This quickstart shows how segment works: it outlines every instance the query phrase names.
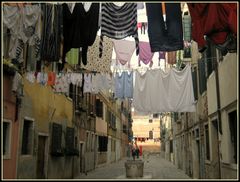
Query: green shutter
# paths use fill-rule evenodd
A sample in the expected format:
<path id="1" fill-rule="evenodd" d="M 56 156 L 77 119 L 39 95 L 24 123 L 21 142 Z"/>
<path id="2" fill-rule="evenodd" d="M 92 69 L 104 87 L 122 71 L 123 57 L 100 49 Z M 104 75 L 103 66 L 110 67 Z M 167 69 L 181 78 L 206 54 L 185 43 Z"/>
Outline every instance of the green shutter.
<path id="1" fill-rule="evenodd" d="M 192 73 L 192 79 L 193 83 L 194 95 L 195 100 L 199 99 L 198 98 L 198 94 L 197 81 L 197 69 L 198 68 L 194 67 L 194 71 Z"/>

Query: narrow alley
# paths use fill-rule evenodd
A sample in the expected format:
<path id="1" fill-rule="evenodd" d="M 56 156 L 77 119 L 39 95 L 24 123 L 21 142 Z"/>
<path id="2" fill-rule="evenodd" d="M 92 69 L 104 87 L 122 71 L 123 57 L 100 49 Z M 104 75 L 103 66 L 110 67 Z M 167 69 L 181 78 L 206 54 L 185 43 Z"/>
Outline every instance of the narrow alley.
<path id="1" fill-rule="evenodd" d="M 153 154 L 149 154 L 144 157 L 140 157 L 139 160 L 143 160 L 144 162 L 144 170 L 143 177 L 135 178 L 136 179 L 186 179 L 184 180 L 192 179 L 184 173 L 185 172 L 177 168 L 177 167 L 170 162 L 160 157 L 160 154 L 154 153 Z M 132 158 L 126 158 L 124 159 L 119 161 L 115 163 L 110 164 L 103 167 L 96 168 L 95 170 L 77 177 L 74 179 L 124 179 L 131 180 L 131 178 L 127 178 L 126 175 L 125 162 L 128 160 L 132 160 Z"/>
<path id="2" fill-rule="evenodd" d="M 2 99 L 1 136 L 2 180 L 22 180 L 26 179 L 59 180 L 105 179 L 126 180 L 136 179 L 147 180 L 169 180 L 239 179 L 239 170 L 239 90 L 238 11 L 239 1 L 204 3 L 191 1 L 125 2 L 81 2 L 77 1 L 67 2 L 62 1 L 22 2 L 1 1 L 2 25 L 1 89 Z"/>

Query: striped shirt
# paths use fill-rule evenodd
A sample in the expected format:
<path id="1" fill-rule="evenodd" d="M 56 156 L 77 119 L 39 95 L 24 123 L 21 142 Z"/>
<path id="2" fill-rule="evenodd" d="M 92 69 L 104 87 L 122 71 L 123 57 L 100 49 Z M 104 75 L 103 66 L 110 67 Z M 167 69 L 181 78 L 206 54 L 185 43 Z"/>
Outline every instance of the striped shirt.
<path id="1" fill-rule="evenodd" d="M 107 36 L 107 37 L 119 40 L 119 39 L 123 39 L 129 36 L 133 36 L 135 38 L 136 48 L 136 53 L 138 56 L 139 50 L 138 43 L 139 43 L 137 27 L 137 3 L 126 3 L 122 6 L 118 6 L 113 3 L 102 3 L 101 10 L 102 14 L 101 21 L 101 37 L 99 51 L 99 57 L 102 57 L 103 45 L 103 36 Z"/>

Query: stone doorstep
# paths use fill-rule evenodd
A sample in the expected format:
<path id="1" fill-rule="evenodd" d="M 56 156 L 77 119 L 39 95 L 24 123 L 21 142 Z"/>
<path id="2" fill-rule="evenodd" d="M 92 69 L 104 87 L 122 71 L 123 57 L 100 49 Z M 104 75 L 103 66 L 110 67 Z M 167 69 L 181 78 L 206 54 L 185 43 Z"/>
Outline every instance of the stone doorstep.
<path id="1" fill-rule="evenodd" d="M 115 179 L 152 179 L 152 173 L 144 173 L 143 177 L 131 178 L 127 178 L 126 175 L 127 174 L 119 176 Z"/>

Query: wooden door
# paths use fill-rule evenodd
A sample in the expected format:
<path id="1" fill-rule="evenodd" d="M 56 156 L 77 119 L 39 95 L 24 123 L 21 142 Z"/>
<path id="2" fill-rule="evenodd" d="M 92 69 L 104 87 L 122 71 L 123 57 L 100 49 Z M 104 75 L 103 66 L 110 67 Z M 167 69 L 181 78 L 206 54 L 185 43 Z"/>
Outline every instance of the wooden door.
<path id="1" fill-rule="evenodd" d="M 46 178 L 45 171 L 44 172 L 45 166 L 45 157 L 46 153 L 45 155 L 46 141 L 47 137 L 45 136 L 39 136 L 38 139 L 38 145 L 37 160 L 37 177 L 38 179 L 42 179 Z"/>

